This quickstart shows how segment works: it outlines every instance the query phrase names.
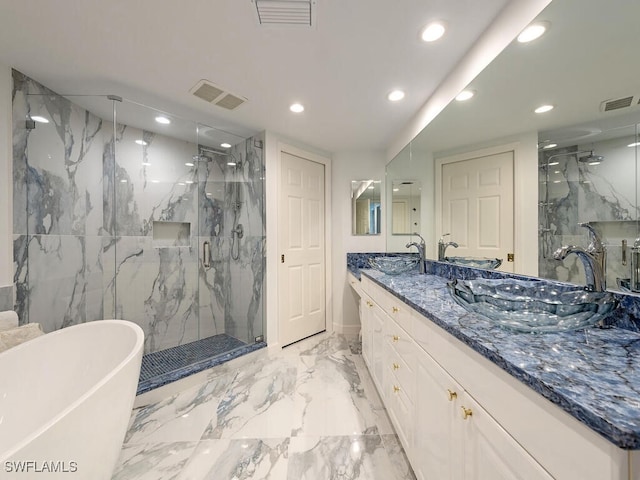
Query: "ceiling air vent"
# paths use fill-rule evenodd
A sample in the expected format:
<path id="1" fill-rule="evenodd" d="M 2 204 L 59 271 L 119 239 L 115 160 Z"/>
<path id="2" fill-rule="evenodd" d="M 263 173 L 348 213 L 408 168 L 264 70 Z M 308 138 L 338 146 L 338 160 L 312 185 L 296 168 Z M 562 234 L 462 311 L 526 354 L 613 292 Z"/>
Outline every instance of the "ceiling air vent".
<path id="1" fill-rule="evenodd" d="M 255 4 L 259 25 L 287 25 L 312 26 L 315 15 L 315 6 L 316 0 L 251 0 Z"/>
<path id="2" fill-rule="evenodd" d="M 607 100 L 602 102 L 600 106 L 600 110 L 604 112 L 630 107 L 632 105 L 634 97 L 630 95 L 629 97 Z"/>
<path id="3" fill-rule="evenodd" d="M 207 80 L 201 79 L 190 91 L 193 95 L 201 99 L 218 106 L 229 110 L 233 110 L 247 101 L 247 99 L 229 92 Z"/>

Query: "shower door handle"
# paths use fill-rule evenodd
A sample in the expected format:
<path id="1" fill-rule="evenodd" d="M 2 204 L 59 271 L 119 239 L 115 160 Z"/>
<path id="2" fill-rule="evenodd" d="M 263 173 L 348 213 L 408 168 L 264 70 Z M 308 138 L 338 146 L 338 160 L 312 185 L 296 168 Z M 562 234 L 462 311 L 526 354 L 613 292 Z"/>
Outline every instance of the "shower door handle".
<path id="1" fill-rule="evenodd" d="M 204 241 L 203 244 L 202 260 L 204 268 L 210 268 L 211 266 L 211 245 L 209 241 Z"/>

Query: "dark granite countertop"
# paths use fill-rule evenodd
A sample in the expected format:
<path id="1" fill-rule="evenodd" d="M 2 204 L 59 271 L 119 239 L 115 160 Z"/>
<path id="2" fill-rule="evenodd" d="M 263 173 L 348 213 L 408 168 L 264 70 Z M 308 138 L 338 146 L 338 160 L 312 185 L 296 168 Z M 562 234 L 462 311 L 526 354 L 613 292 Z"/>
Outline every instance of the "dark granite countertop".
<path id="1" fill-rule="evenodd" d="M 447 279 L 438 276 L 409 273 L 397 276 L 390 276 L 374 270 L 361 270 L 361 274 L 366 276 L 483 356 L 561 408 L 620 448 L 636 450 L 640 449 L 640 334 L 620 328 L 591 328 L 577 331 L 549 334 L 516 333 L 501 329 L 482 318 L 468 312 L 451 299 L 446 287 Z"/>

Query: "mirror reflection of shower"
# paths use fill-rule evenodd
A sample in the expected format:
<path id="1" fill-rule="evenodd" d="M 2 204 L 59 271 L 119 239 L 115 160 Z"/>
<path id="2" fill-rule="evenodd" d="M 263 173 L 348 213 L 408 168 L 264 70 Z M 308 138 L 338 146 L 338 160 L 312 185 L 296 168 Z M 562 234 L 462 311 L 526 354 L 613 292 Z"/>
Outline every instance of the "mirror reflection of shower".
<path id="1" fill-rule="evenodd" d="M 581 150 L 577 151 L 572 151 L 553 154 L 544 158 L 539 165 L 540 170 L 544 172 L 544 197 L 539 201 L 538 205 L 541 211 L 541 221 L 539 224 L 539 236 L 541 237 L 542 249 L 542 257 L 545 259 L 551 259 L 550 238 L 553 233 L 549 216 L 550 207 L 554 205 L 549 199 L 550 168 L 559 164 L 558 158 L 563 157 L 574 157 L 579 164 L 585 164 L 591 166 L 599 165 L 604 160 L 604 156 L 595 154 L 594 150 Z"/>

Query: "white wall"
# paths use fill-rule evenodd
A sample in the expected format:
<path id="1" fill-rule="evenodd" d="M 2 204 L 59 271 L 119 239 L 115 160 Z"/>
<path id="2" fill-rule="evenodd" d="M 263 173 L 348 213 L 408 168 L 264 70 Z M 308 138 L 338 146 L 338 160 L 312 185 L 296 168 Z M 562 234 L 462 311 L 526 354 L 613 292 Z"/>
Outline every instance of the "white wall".
<path id="1" fill-rule="evenodd" d="M 348 334 L 358 334 L 360 327 L 357 302 L 358 299 L 347 281 L 346 253 L 351 252 L 385 252 L 385 233 L 378 235 L 355 236 L 350 233 L 352 224 L 350 199 L 351 185 L 351 180 L 362 180 L 366 179 L 381 180 L 382 184 L 381 192 L 385 192 L 384 184 L 385 176 L 385 161 L 384 152 L 345 152 L 333 154 L 332 197 L 332 224 L 333 230 L 332 234 L 333 306 L 333 323 L 335 331 Z M 385 218 L 386 204 L 383 194 L 381 200 L 382 213 L 381 218 L 381 232 L 386 232 Z"/>
<path id="2" fill-rule="evenodd" d="M 0 64 L 0 287 L 13 286 L 13 259 L 12 224 L 13 220 L 12 213 L 12 195 L 13 191 L 12 184 L 12 149 L 11 122 L 12 108 L 11 104 L 12 86 L 11 68 L 5 65 Z"/>

